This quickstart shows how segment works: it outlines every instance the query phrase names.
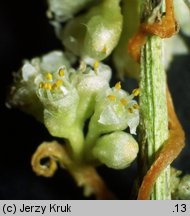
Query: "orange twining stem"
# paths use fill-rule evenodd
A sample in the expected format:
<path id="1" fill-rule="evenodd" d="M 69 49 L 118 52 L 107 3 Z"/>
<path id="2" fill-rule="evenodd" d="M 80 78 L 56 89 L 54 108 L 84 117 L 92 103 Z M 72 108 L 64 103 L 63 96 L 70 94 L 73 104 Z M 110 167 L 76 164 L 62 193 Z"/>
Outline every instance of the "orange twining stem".
<path id="1" fill-rule="evenodd" d="M 147 32 L 147 33 L 156 35 L 162 38 L 168 38 L 175 34 L 179 29 L 178 25 L 175 19 L 173 4 L 173 0 L 166 0 L 166 14 L 164 18 L 163 18 L 161 22 L 150 24 L 142 24 L 141 27 L 142 31 Z"/>
<path id="2" fill-rule="evenodd" d="M 140 61 L 140 53 L 142 46 L 146 43 L 146 39 L 147 33 L 143 32 L 140 28 L 136 34 L 129 40 L 128 45 L 128 51 L 129 53 L 137 63 L 138 62 Z"/>
<path id="3" fill-rule="evenodd" d="M 168 113 L 169 121 L 169 137 L 168 139 L 159 153 L 158 157 L 157 158 L 154 162 L 151 167 L 148 171 L 144 178 L 138 193 L 138 200 L 147 200 L 150 198 L 150 194 L 153 187 L 157 179 L 161 173 L 168 165 L 172 163 L 172 162 L 179 154 L 183 148 L 184 147 L 185 139 L 185 135 L 182 127 L 176 115 L 172 101 L 170 93 L 168 87 L 166 92 L 167 100 Z"/>
<path id="4" fill-rule="evenodd" d="M 173 0 L 166 0 L 166 12 L 165 17 L 161 20 L 163 21 L 152 23 L 154 24 L 143 23 L 141 24 L 137 33 L 129 40 L 128 47 L 128 51 L 131 56 L 138 62 L 139 62 L 140 58 L 140 54 L 141 48 L 146 42 L 146 38 L 147 34 L 157 35 L 158 36 L 162 38 L 168 38 L 178 32 L 179 28 L 174 15 Z"/>

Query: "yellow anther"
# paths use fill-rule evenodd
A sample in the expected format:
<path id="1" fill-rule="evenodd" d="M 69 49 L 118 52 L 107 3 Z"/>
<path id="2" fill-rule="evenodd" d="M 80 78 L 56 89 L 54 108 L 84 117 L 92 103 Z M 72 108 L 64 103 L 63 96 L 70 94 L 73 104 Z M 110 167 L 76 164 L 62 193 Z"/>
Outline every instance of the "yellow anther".
<path id="1" fill-rule="evenodd" d="M 43 89 L 47 89 L 48 83 L 44 83 L 43 85 Z"/>
<path id="2" fill-rule="evenodd" d="M 93 65 L 94 70 L 97 71 L 98 68 L 100 63 L 97 59 Z"/>
<path id="3" fill-rule="evenodd" d="M 62 85 L 63 81 L 59 79 L 57 80 L 56 81 L 52 86 L 53 91 L 54 90 L 58 88 Z"/>
<path id="4" fill-rule="evenodd" d="M 47 73 L 46 75 L 46 79 L 50 81 L 52 80 L 52 74 L 51 73 Z"/>
<path id="5" fill-rule="evenodd" d="M 43 88 L 47 90 L 51 90 L 52 88 L 52 84 L 50 83 L 44 83 Z"/>
<path id="6" fill-rule="evenodd" d="M 129 108 L 128 109 L 129 113 L 133 113 L 133 109 L 131 107 Z"/>
<path id="7" fill-rule="evenodd" d="M 48 83 L 47 88 L 49 90 L 53 89 L 52 88 L 52 84 L 50 83 Z"/>
<path id="8" fill-rule="evenodd" d="M 140 90 L 141 89 L 137 88 L 133 90 L 132 93 L 134 96 L 138 96 L 140 94 Z"/>
<path id="9" fill-rule="evenodd" d="M 54 90 L 59 87 L 57 85 L 55 82 L 52 86 L 52 90 Z"/>
<path id="10" fill-rule="evenodd" d="M 105 45 L 104 48 L 100 51 L 105 54 L 107 53 L 107 49 Z"/>
<path id="11" fill-rule="evenodd" d="M 108 95 L 107 98 L 111 101 L 115 101 L 116 100 L 116 96 L 112 95 Z"/>
<path id="12" fill-rule="evenodd" d="M 41 82 L 40 81 L 39 88 L 44 88 L 44 84 L 45 83 Z"/>
<path id="13" fill-rule="evenodd" d="M 115 85 L 115 89 L 119 91 L 121 88 L 121 83 L 119 82 L 118 81 Z"/>
<path id="14" fill-rule="evenodd" d="M 59 79 L 55 82 L 55 83 L 58 88 L 63 84 L 63 81 Z"/>
<path id="15" fill-rule="evenodd" d="M 126 106 L 128 102 L 127 99 L 123 98 L 120 99 L 121 104 L 125 106 L 125 104 Z"/>
<path id="16" fill-rule="evenodd" d="M 63 77 L 65 73 L 64 69 L 62 68 L 60 68 L 58 73 L 60 77 Z"/>
<path id="17" fill-rule="evenodd" d="M 139 109 L 139 105 L 138 104 L 134 104 L 133 107 L 135 109 Z"/>

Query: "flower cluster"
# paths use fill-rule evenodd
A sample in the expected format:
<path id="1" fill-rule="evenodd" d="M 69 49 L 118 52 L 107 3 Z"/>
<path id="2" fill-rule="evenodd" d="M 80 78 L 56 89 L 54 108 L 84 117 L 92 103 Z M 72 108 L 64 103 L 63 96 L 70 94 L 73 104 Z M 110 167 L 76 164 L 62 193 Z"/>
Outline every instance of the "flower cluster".
<path id="1" fill-rule="evenodd" d="M 96 60 L 89 58 L 84 58 L 80 63 L 77 69 L 72 68 L 72 63 L 66 55 L 58 50 L 45 55 L 40 58 L 35 58 L 30 61 L 26 61 L 21 69 L 19 74 L 16 75 L 14 84 L 12 88 L 9 104 L 13 106 L 18 106 L 25 111 L 31 114 L 44 123 L 50 134 L 55 137 L 63 138 L 67 140 L 66 144 L 71 151 L 71 157 L 77 161 L 95 164 L 103 163 L 112 168 L 119 169 L 127 167 L 136 158 L 138 151 L 138 145 L 133 137 L 128 133 L 124 131 L 128 126 L 131 134 L 135 134 L 139 121 L 139 115 L 138 104 L 133 98 L 139 94 L 139 90 L 135 89 L 130 96 L 126 91 L 121 89 L 120 81 L 112 88 L 108 85 L 111 77 L 111 71 L 110 67 Z M 89 127 L 84 127 L 87 123 Z M 88 128 L 86 132 L 83 128 Z"/>

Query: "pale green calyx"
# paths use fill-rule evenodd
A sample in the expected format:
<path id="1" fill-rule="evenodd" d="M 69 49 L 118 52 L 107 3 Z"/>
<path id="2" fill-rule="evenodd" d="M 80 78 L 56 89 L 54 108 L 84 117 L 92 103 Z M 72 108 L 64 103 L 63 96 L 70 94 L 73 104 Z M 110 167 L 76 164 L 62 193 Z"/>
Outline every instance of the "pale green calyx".
<path id="1" fill-rule="evenodd" d="M 138 145 L 134 138 L 129 134 L 125 132 L 121 131 L 117 131 L 107 135 L 105 135 L 98 139 L 97 143 L 93 149 L 93 153 L 96 158 L 97 158 L 104 164 L 111 168 L 118 169 L 122 169 L 127 167 L 133 162 L 137 155 L 138 151 Z"/>
<path id="2" fill-rule="evenodd" d="M 121 89 L 121 85 L 119 81 L 113 88 L 110 88 L 109 82 L 111 78 L 111 71 L 110 67 L 97 60 L 90 58 L 83 58 L 77 68 L 72 68 L 73 61 L 63 53 L 58 51 L 54 51 L 39 58 L 35 58 L 30 61 L 25 61 L 19 75 L 15 81 L 9 104 L 21 107 L 22 108 L 26 106 L 25 110 L 33 115 L 42 121 L 52 136 L 66 139 L 69 149 L 71 149 L 71 157 L 75 160 L 95 164 L 97 164 L 98 161 L 116 169 L 120 169 L 128 166 L 134 159 L 138 151 L 138 147 L 132 136 L 122 131 L 129 127 L 130 133 L 135 134 L 139 121 L 139 115 L 138 104 L 133 98 L 139 94 L 139 89 L 135 89 L 130 96 L 126 91 Z M 110 144 L 110 148 L 105 155 L 101 156 L 103 151 L 108 148 L 105 140 L 109 140 L 112 135 L 105 135 L 105 139 L 99 137 L 103 134 L 113 132 L 115 137 Z M 87 132 L 84 133 L 85 124 L 89 124 Z M 106 157 L 109 157 L 109 161 L 106 161 Z"/>

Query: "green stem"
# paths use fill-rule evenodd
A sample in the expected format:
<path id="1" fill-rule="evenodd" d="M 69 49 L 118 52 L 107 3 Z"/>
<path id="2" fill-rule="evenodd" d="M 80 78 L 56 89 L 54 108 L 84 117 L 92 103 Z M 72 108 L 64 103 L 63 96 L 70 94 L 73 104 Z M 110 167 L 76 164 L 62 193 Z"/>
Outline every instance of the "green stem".
<path id="1" fill-rule="evenodd" d="M 150 36 L 147 40 L 146 44 L 143 48 L 141 54 L 141 68 L 140 73 L 141 77 L 140 82 L 141 93 L 140 97 L 141 117 L 141 126 L 140 128 L 141 132 L 140 143 L 142 143 L 141 150 L 141 158 L 143 162 L 143 172 L 146 172 L 153 162 L 158 151 L 162 146 L 164 142 L 168 137 L 168 118 L 167 114 L 166 91 L 166 82 L 165 73 L 163 69 L 162 62 L 162 43 L 161 39 L 156 36 Z M 156 200 L 163 200 L 170 199 L 170 167 L 168 167 L 162 173 L 157 180 L 152 193 L 151 199 Z"/>
<path id="2" fill-rule="evenodd" d="M 94 161 L 94 157 L 92 153 L 92 150 L 97 140 L 100 135 L 100 133 L 95 129 L 97 128 L 92 126 L 88 128 L 90 129 L 89 130 L 86 137 L 85 142 L 85 147 L 84 151 L 85 155 L 85 159 L 89 162 L 90 162 Z"/>
<path id="3" fill-rule="evenodd" d="M 72 128 L 70 128 L 71 133 L 69 133 L 68 137 L 69 143 L 72 149 L 72 158 L 77 161 L 80 162 L 82 162 L 82 156 L 84 148 L 84 140 L 83 129 L 79 126 L 77 124 Z"/>

